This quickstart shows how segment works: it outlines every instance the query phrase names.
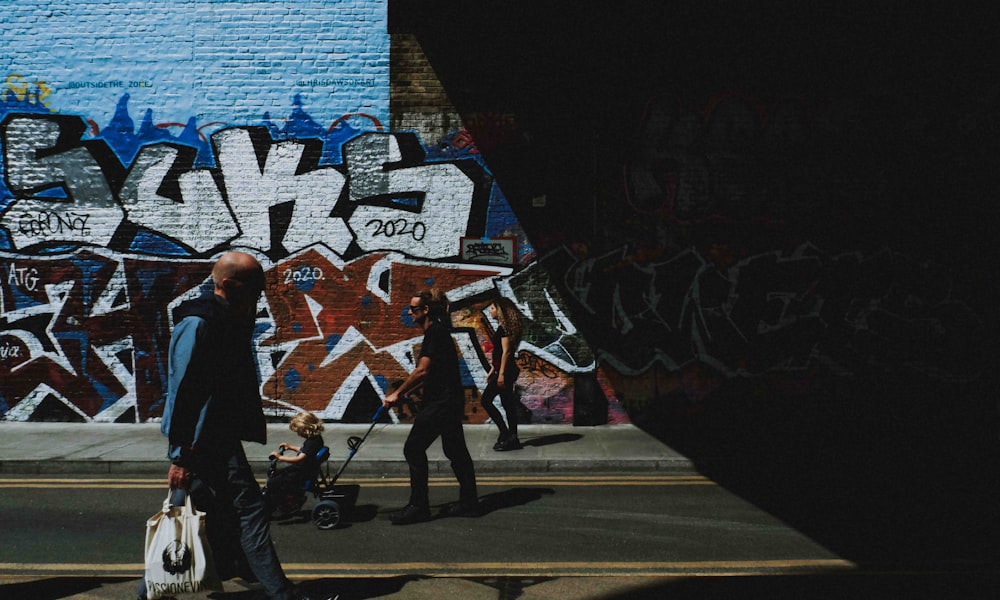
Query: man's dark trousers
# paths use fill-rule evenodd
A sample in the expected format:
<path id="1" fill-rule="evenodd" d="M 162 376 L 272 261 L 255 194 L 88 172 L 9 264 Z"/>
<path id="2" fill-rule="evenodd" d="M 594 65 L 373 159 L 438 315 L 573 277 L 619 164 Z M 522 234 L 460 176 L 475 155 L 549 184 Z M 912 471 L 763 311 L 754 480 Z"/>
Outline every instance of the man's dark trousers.
<path id="1" fill-rule="evenodd" d="M 404 455 L 409 466 L 411 491 L 410 504 L 421 509 L 429 509 L 429 469 L 426 451 L 437 438 L 441 436 L 443 452 L 450 461 L 452 469 L 460 486 L 460 501 L 473 503 L 477 502 L 477 494 L 474 465 L 466 444 L 461 416 L 443 415 L 428 411 L 419 413 L 415 418 L 410 432 L 404 445 Z"/>

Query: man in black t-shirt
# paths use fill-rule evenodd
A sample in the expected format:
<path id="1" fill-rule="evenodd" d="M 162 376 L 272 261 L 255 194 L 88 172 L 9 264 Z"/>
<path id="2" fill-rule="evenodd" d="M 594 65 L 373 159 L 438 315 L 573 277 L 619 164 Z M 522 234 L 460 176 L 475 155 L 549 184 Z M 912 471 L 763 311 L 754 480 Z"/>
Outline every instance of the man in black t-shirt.
<path id="1" fill-rule="evenodd" d="M 411 298 L 409 311 L 417 325 L 423 328 L 424 335 L 416 367 L 403 384 L 386 396 L 383 405 L 388 407 L 397 403 L 400 397 L 419 387 L 423 386 L 422 403 L 404 446 L 404 455 L 409 466 L 411 491 L 408 506 L 389 518 L 393 524 L 406 525 L 431 519 L 429 504 L 427 448 L 440 436 L 444 453 L 449 460 L 460 487 L 460 500 L 441 511 L 444 516 L 475 516 L 479 511 L 474 466 L 466 444 L 462 422 L 464 407 L 464 394 L 461 382 L 457 350 L 451 335 L 447 298 L 439 289 L 421 291 Z"/>

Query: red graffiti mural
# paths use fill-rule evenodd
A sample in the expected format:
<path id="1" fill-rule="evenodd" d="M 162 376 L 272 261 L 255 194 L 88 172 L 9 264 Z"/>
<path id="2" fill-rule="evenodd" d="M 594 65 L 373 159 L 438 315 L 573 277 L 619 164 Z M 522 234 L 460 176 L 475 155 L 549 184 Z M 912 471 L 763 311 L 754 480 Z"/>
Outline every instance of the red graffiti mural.
<path id="1" fill-rule="evenodd" d="M 49 258 L 18 257 L 0 264 L 6 266 L 0 287 L 4 302 L 0 310 L 0 344 L 0 392 L 13 416 L 27 417 L 41 409 L 53 418 L 113 421 L 121 420 L 140 421 L 157 412 L 165 379 L 163 360 L 169 337 L 166 314 L 168 302 L 206 279 L 210 264 L 133 259 L 119 260 L 102 253 L 84 250 L 65 257 Z"/>
<path id="2" fill-rule="evenodd" d="M 267 301 L 276 322 L 284 324 L 271 337 L 261 342 L 262 347 L 277 349 L 290 348 L 264 386 L 273 399 L 337 417 L 343 414 L 362 381 L 367 381 L 381 393 L 389 382 L 404 378 L 413 367 L 416 350 L 411 347 L 422 335 L 405 310 L 413 293 L 424 287 L 434 286 L 443 289 L 454 303 L 467 295 L 492 288 L 491 279 L 501 275 L 505 270 L 489 267 L 455 267 L 408 261 L 397 255 L 375 253 L 340 266 L 317 250 L 309 250 L 281 262 L 280 268 L 268 270 Z"/>

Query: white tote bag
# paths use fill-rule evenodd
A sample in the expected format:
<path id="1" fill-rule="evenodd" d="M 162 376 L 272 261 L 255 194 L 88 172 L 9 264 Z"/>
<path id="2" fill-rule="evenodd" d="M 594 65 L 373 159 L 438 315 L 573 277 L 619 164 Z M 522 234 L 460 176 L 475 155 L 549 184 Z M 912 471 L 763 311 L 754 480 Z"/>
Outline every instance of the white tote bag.
<path id="1" fill-rule="evenodd" d="M 207 591 L 223 591 L 222 584 L 218 577 L 205 533 L 205 513 L 194 509 L 188 494 L 183 506 L 171 507 L 169 492 L 162 509 L 147 520 L 145 540 L 145 577 L 148 599 L 153 600 L 166 596 Z"/>

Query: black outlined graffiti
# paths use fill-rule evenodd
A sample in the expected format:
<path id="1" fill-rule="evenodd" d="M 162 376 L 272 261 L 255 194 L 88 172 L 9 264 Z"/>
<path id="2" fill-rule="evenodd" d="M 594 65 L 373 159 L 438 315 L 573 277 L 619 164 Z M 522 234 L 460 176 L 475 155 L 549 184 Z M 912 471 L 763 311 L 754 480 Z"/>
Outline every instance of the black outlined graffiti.
<path id="1" fill-rule="evenodd" d="M 69 242 L 107 246 L 124 217 L 124 212 L 117 202 L 112 188 L 121 181 L 121 168 L 104 142 L 97 140 L 81 141 L 85 126 L 81 119 L 61 116 L 12 116 L 4 120 L 0 127 L 5 163 L 4 174 L 6 185 L 18 198 L 0 217 L 0 224 L 10 232 L 11 239 L 21 248 L 56 242 Z M 56 193 L 56 198 L 49 201 L 32 197 L 41 193 Z"/>
<path id="2" fill-rule="evenodd" d="M 210 136 L 219 167 L 194 169 L 195 149 L 166 142 L 142 146 L 126 172 L 102 140 L 82 140 L 86 127 L 80 118 L 56 115 L 10 115 L 4 119 L 0 139 L 5 149 L 4 182 L 17 196 L 0 212 L 0 223 L 17 249 L 69 243 L 103 247 L 124 252 L 139 231 L 148 231 L 172 241 L 196 256 L 204 256 L 223 246 L 250 248 L 278 257 L 319 242 L 343 256 L 378 250 L 396 250 L 426 258 L 448 258 L 458 256 L 460 236 L 484 233 L 491 178 L 473 158 L 428 162 L 414 133 L 362 133 L 344 145 L 344 166 L 319 166 L 322 148 L 318 140 L 273 140 L 266 127 L 225 128 Z"/>

